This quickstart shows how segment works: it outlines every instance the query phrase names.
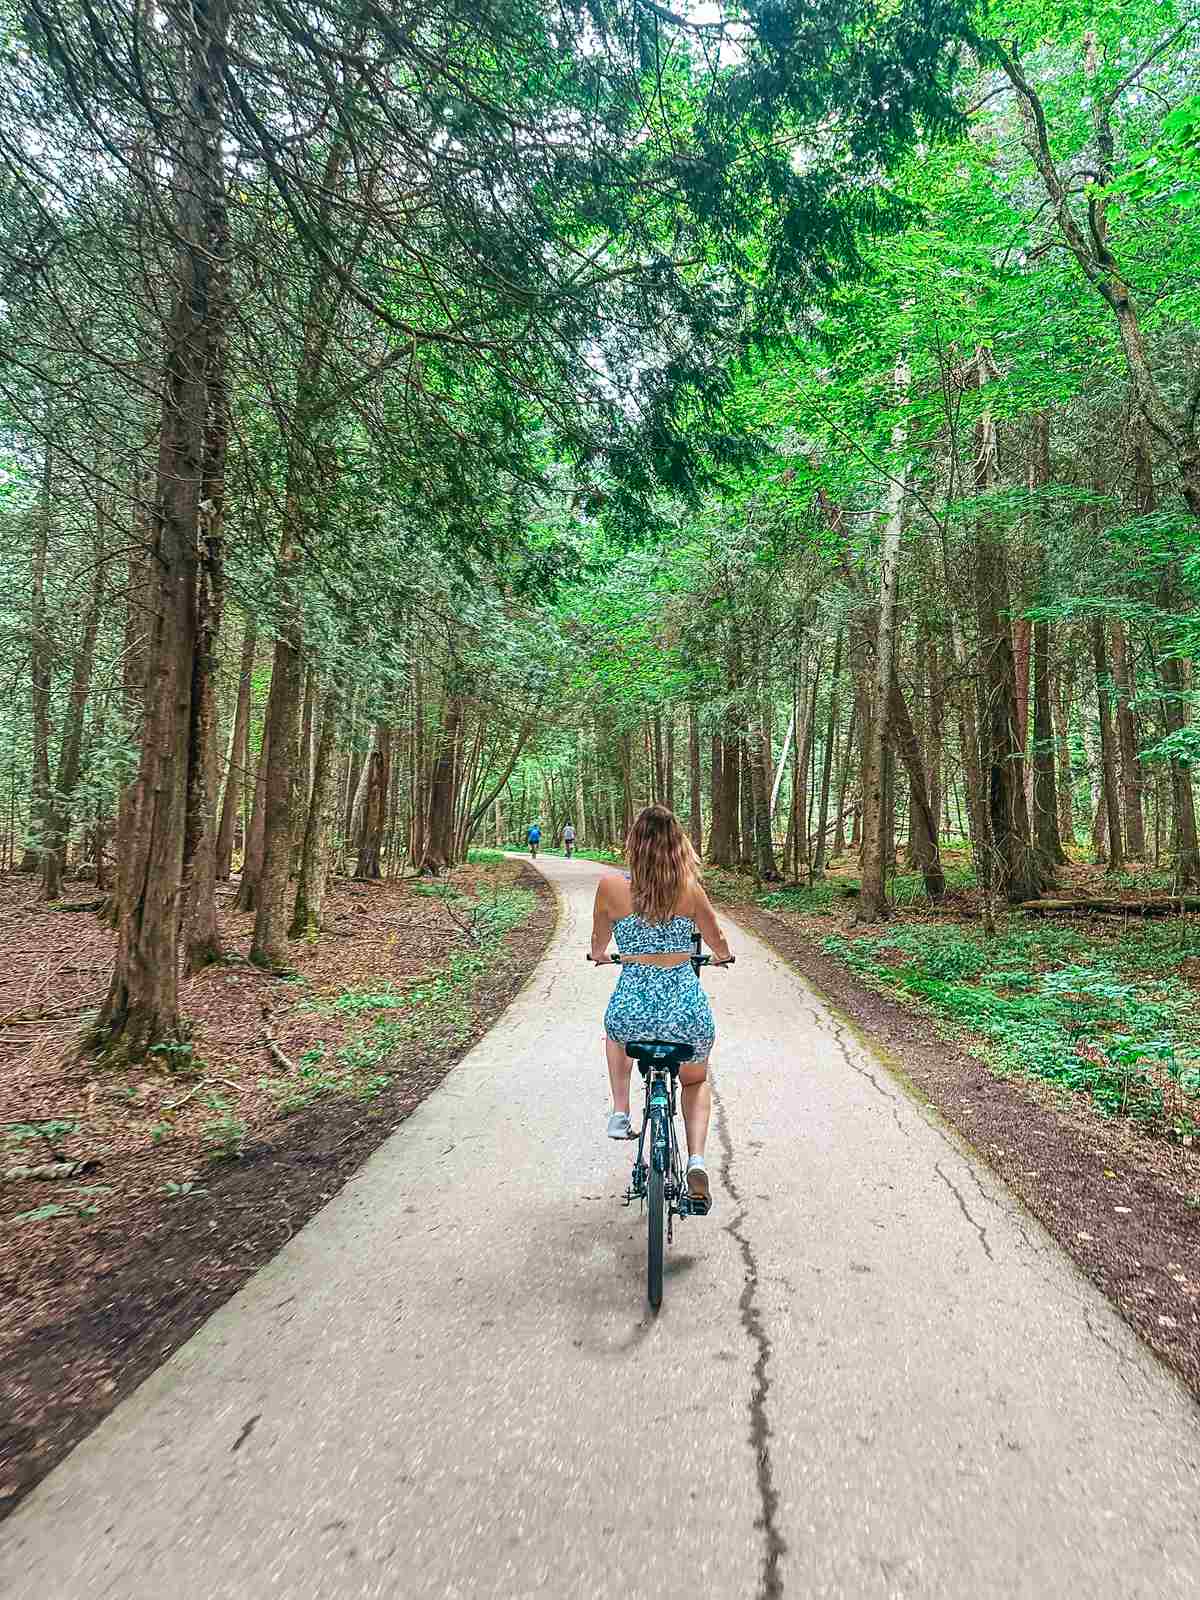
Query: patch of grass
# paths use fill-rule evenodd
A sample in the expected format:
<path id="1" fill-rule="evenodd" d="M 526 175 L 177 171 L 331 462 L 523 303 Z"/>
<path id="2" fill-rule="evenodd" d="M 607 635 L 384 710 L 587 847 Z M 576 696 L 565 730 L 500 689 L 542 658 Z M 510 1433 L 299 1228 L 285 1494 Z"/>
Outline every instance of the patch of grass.
<path id="1" fill-rule="evenodd" d="M 791 912 L 802 915 L 828 915 L 846 905 L 848 880 L 816 880 L 811 886 L 800 885 L 783 887 L 759 894 L 756 902 L 767 910 Z"/>
<path id="2" fill-rule="evenodd" d="M 371 1099 L 391 1086 L 388 1064 L 403 1045 L 421 1042 L 442 1050 L 457 1047 L 468 1039 L 475 1020 L 470 986 L 493 964 L 506 934 L 526 920 L 536 905 L 536 894 L 522 888 L 497 889 L 489 898 L 474 900 L 458 891 L 450 891 L 459 912 L 469 912 L 470 937 L 478 941 L 472 948 L 457 952 L 443 968 L 401 990 L 386 979 L 347 989 L 332 1000 L 310 1002 L 311 1008 L 324 1016 L 345 1015 L 372 1017 L 369 1027 L 330 1054 L 319 1039 L 299 1057 L 295 1078 L 262 1081 L 283 1112 L 298 1112 L 322 1098 Z M 433 885 L 433 892 L 444 898 L 446 887 Z"/>
<path id="3" fill-rule="evenodd" d="M 507 858 L 502 850 L 490 848 L 476 848 L 470 850 L 468 854 L 468 863 L 474 865 L 495 864 L 504 862 Z"/>
<path id="4" fill-rule="evenodd" d="M 1200 1092 L 1200 1028 L 1189 988 L 1169 969 L 1180 961 L 1181 931 L 1146 926 L 1114 938 L 1080 929 L 1009 918 L 991 941 L 972 925 L 893 925 L 867 936 L 834 935 L 822 941 L 822 951 L 838 958 L 872 985 L 906 995 L 958 1031 L 980 1040 L 984 1057 L 999 1071 L 1026 1073 L 1088 1095 L 1101 1113 L 1127 1115 L 1164 1126 L 1186 1138 Z"/>

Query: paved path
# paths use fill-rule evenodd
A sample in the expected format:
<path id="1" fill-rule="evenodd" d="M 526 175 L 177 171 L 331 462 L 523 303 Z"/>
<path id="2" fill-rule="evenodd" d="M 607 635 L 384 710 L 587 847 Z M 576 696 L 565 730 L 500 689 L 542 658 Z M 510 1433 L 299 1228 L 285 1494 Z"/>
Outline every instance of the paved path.
<path id="1" fill-rule="evenodd" d="M 530 985 L 494 1030 L 323 1212 L 45 1482 L 0 1533 L 0 1593 L 12 1600 L 238 1600 L 394 1597 L 398 1600 L 756 1600 L 760 1597 L 1183 1597 L 1200 1593 L 1200 1426 L 1194 1405 L 1009 1195 L 851 1039 L 794 973 L 756 941 L 735 932 L 738 967 L 707 977 L 719 1024 L 715 1210 L 677 1235 L 660 1317 L 644 1309 L 644 1230 L 618 1203 L 629 1147 L 609 1144 L 598 1020 L 610 978 L 583 963 L 596 867 L 545 860 L 564 902 L 557 940 Z"/>

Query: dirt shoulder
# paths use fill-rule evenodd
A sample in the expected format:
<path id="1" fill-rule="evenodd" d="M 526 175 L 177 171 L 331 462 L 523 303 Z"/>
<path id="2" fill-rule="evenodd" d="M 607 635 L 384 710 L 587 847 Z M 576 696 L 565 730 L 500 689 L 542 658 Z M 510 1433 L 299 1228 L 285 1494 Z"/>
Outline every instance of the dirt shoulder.
<path id="1" fill-rule="evenodd" d="M 185 1010 L 196 1022 L 191 1049 L 129 1075 L 97 1073 L 69 1057 L 71 1034 L 103 986 L 113 938 L 91 913 L 55 913 L 37 904 L 27 880 L 0 879 L 0 923 L 13 956 L 0 980 L 0 1122 L 6 1130 L 0 1187 L 0 1517 L 302 1227 L 434 1088 L 515 997 L 552 938 L 558 914 L 554 892 L 542 875 L 513 862 L 460 868 L 449 907 L 428 883 L 337 884 L 328 907 L 331 932 L 297 952 L 298 982 L 282 982 L 236 961 L 201 974 L 185 992 Z M 77 1171 L 68 1179 L 11 1177 L 14 1166 L 52 1165 L 45 1135 L 17 1131 L 66 1123 L 50 1143 Z M 244 948 L 249 924 L 229 907 L 222 916 L 228 949 Z"/>
<path id="2" fill-rule="evenodd" d="M 1200 1396 L 1200 1183 L 1193 1155 L 1143 1135 L 1127 1122 L 1104 1119 L 1033 1081 L 997 1077 L 984 1063 L 945 1036 L 929 1018 L 868 987 L 782 916 L 753 905 L 727 906 L 738 922 L 765 940 L 853 1024 L 893 1070 L 988 1162 L 1158 1355 Z"/>

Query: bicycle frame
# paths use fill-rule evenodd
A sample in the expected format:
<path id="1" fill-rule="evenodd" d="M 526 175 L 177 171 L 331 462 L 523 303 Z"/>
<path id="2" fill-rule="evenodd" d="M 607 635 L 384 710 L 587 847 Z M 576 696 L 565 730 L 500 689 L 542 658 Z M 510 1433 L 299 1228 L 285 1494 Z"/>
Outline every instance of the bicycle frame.
<path id="1" fill-rule="evenodd" d="M 675 1217 L 706 1214 L 710 1206 L 695 1204 L 687 1190 L 676 1127 L 678 1068 L 638 1062 L 646 1087 L 645 1105 L 631 1180 L 624 1196 L 626 1205 L 646 1200 L 648 1176 L 651 1166 L 664 1177 L 664 1196 L 667 1206 L 667 1243 L 673 1242 L 673 1221 Z"/>

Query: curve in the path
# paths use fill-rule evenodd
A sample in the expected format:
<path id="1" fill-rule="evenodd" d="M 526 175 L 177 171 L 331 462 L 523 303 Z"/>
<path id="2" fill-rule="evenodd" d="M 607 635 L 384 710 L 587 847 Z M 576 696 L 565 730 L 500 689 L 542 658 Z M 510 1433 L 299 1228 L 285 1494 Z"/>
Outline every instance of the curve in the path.
<path id="1" fill-rule="evenodd" d="M 659 1318 L 644 1310 L 644 1227 L 619 1204 L 630 1148 L 608 1143 L 599 1021 L 609 979 L 583 962 L 597 867 L 543 858 L 564 902 L 558 939 L 511 1010 L 321 1214 L 35 1491 L 0 1533 L 0 1593 L 18 1600 L 402 1597 L 406 1600 L 521 1600 L 526 1597 L 770 1600 L 783 1596 L 1185 1597 L 1200 1591 L 1200 1519 L 1194 1495 L 1200 1440 L 1193 1404 L 1006 1190 L 889 1077 L 778 957 L 738 933 L 739 965 L 708 979 L 718 1023 L 715 1211 L 679 1227 Z"/>

